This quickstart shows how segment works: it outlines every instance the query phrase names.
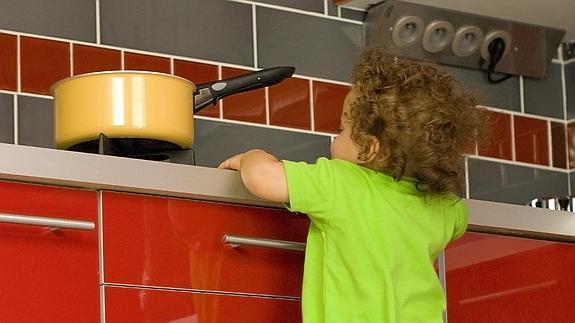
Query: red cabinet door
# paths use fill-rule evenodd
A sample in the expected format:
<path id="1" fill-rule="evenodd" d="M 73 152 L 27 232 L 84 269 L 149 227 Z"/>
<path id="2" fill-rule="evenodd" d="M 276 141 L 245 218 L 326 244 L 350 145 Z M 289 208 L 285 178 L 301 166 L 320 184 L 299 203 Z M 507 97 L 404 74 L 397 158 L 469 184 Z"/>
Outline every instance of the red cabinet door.
<path id="1" fill-rule="evenodd" d="M 474 233 L 466 233 L 463 237 L 449 246 L 446 251 L 446 265 L 447 309 L 449 322 L 475 322 L 479 323 L 490 322 L 507 322 L 538 323 L 545 322 L 562 323 L 575 322 L 575 245 L 562 243 Z"/>
<path id="2" fill-rule="evenodd" d="M 197 293 L 186 291 L 174 291 L 147 289 L 111 287 L 105 286 L 105 315 L 107 323 L 143 322 L 150 323 L 178 322 L 195 323 L 296 323 L 301 322 L 300 302 L 296 300 L 249 297 L 237 295 L 222 295 L 202 293 Z"/>
<path id="3" fill-rule="evenodd" d="M 305 242 L 309 222 L 305 216 L 292 214 L 284 210 L 140 195 L 108 192 L 103 192 L 104 279 L 105 283 L 173 287 L 205 291 L 207 290 L 248 293 L 281 296 L 300 296 L 304 255 L 302 251 L 295 251 L 246 246 L 234 248 L 222 243 L 222 235 L 229 234 L 279 240 Z"/>
<path id="4" fill-rule="evenodd" d="M 97 230 L 88 231 L 68 229 L 52 230 L 46 227 L 20 224 L 0 223 L 0 254 L 2 258 L 0 268 L 0 322 L 99 322 L 99 291 Z M 0 212 L 3 217 L 10 217 L 14 215 L 35 216 L 73 220 L 97 222 L 97 193 L 92 191 L 7 182 L 0 182 Z"/>

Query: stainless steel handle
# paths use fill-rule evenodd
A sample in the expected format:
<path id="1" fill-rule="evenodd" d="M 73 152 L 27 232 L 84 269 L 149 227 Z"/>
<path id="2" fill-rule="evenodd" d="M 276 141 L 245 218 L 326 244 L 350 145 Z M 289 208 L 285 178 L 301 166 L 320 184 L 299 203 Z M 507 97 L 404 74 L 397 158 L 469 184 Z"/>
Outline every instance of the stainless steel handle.
<path id="1" fill-rule="evenodd" d="M 233 247 L 237 247 L 243 245 L 255 246 L 260 247 L 291 250 L 301 251 L 305 251 L 306 243 L 288 241 L 259 238 L 250 237 L 224 234 L 222 238 L 223 242 L 232 246 Z"/>
<path id="2" fill-rule="evenodd" d="M 59 218 L 53 218 L 37 216 L 20 215 L 0 213 L 0 222 L 5 223 L 9 223 L 29 225 L 40 226 L 61 229 L 72 229 L 92 231 L 96 227 L 94 222 L 75 220 L 71 220 Z"/>

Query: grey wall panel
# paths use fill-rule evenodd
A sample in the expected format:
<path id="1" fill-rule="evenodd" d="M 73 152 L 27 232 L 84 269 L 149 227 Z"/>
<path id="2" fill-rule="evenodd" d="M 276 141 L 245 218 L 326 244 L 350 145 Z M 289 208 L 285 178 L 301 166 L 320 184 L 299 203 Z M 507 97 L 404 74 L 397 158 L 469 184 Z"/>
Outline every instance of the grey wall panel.
<path id="1" fill-rule="evenodd" d="M 568 178 L 569 174 L 566 173 L 508 164 L 474 159 L 469 159 L 469 166 L 470 198 L 484 200 L 507 203 L 524 205 L 534 198 L 549 196 L 564 196 L 568 194 Z"/>
<path id="2" fill-rule="evenodd" d="M 541 79 L 524 78 L 524 86 L 525 112 L 527 113 L 550 117 L 561 119 L 564 119 L 562 92 L 561 65 L 559 64 L 549 64 L 547 68 L 546 75 Z"/>
<path id="3" fill-rule="evenodd" d="M 565 64 L 565 83 L 567 103 L 567 119 L 575 119 L 575 63 Z"/>
<path id="4" fill-rule="evenodd" d="M 257 17 L 257 25 L 258 61 L 260 67 L 268 67 L 276 65 L 291 65 L 296 66 L 296 73 L 306 75 L 342 81 L 349 81 L 351 70 L 362 47 L 362 25 L 344 22 L 332 19 L 318 17 L 283 11 L 262 7 L 258 7 L 256 11 Z"/>
<path id="5" fill-rule="evenodd" d="M 193 146 L 196 157 L 196 164 L 201 166 L 216 167 L 224 160 L 236 154 L 244 152 L 250 149 L 261 148 L 275 155 L 281 159 L 312 162 L 322 156 L 329 157 L 329 146 L 331 141 L 329 137 L 303 133 L 228 123 L 208 120 L 195 119 L 195 137 Z"/>
<path id="6" fill-rule="evenodd" d="M 90 42 L 95 42 L 96 38 L 96 7 L 95 0 L 3 0 L 0 3 L 0 29 L 4 29 L 72 39 Z"/>
<path id="7" fill-rule="evenodd" d="M 2 93 L 0 93 L 0 142 L 5 143 L 14 143 L 14 118 L 13 99 L 13 95 Z"/>
<path id="8" fill-rule="evenodd" d="M 480 71 L 444 65 L 441 68 L 454 76 L 461 85 L 474 92 L 478 98 L 481 105 L 514 111 L 521 111 L 519 78 L 514 76 L 500 83 L 494 84 L 488 83 L 484 72 Z M 496 79 L 500 76 L 496 75 Z"/>
<path id="9" fill-rule="evenodd" d="M 101 10 L 101 33 L 102 43 L 112 45 L 210 60 L 249 66 L 253 66 L 252 5 L 218 0 L 214 1 L 192 0 L 167 0 L 163 1 L 149 0 L 100 0 Z"/>
<path id="10" fill-rule="evenodd" d="M 23 96 L 18 96 L 18 120 L 19 144 L 31 146 L 50 148 L 54 148 L 54 116 L 52 103 L 51 99 Z"/>

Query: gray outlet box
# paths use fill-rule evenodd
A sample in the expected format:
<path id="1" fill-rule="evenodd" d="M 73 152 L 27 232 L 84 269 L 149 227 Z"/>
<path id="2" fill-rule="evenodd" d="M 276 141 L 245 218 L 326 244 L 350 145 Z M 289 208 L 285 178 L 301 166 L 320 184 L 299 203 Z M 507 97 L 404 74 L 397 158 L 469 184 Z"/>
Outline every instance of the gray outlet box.
<path id="1" fill-rule="evenodd" d="M 387 0 L 369 8 L 366 18 L 366 43 L 367 47 L 382 46 L 390 53 L 398 56 L 456 66 L 536 78 L 545 76 L 546 67 L 557 54 L 558 48 L 565 34 L 564 30 L 488 17 L 401 1 Z M 495 45 L 495 40 L 500 47 L 500 59 L 493 59 L 493 49 L 489 50 L 489 45 Z M 490 60 L 497 63 L 489 69 Z"/>

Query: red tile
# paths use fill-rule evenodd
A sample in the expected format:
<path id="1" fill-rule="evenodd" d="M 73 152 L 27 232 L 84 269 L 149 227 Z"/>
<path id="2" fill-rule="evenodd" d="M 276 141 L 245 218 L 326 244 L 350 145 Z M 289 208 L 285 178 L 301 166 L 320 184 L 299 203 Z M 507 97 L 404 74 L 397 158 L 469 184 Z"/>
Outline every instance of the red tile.
<path id="1" fill-rule="evenodd" d="M 567 138 L 568 152 L 569 166 L 570 170 L 575 168 L 575 121 L 573 121 L 567 124 Z"/>
<path id="2" fill-rule="evenodd" d="M 21 84 L 23 92 L 27 92 L 43 94 L 49 94 L 49 88 L 56 82 L 70 76 L 70 43 L 27 37 L 21 37 Z"/>
<path id="3" fill-rule="evenodd" d="M 340 118 L 343 107 L 343 103 L 346 96 L 350 89 L 350 86 L 346 86 L 317 81 L 313 81 L 314 122 L 315 126 L 315 131 L 320 131 L 332 133 L 338 133 L 339 131 Z"/>
<path id="4" fill-rule="evenodd" d="M 139 70 L 159 72 L 170 74 L 170 60 L 167 58 L 149 55 L 139 54 L 135 53 L 125 52 L 124 55 L 124 70 Z"/>
<path id="5" fill-rule="evenodd" d="M 295 78 L 290 78 L 285 80 L 280 84 L 269 87 L 269 94 L 270 124 L 275 125 L 310 130 L 311 128 L 309 81 L 307 80 Z"/>
<path id="6" fill-rule="evenodd" d="M 5 34 L 0 34 L 0 89 L 6 90 L 17 91 L 17 36 Z"/>
<path id="7" fill-rule="evenodd" d="M 553 163 L 553 167 L 557 167 L 567 169 L 566 144 L 566 128 L 565 124 L 557 122 L 551 122 L 552 151 Z"/>
<path id="8" fill-rule="evenodd" d="M 121 52 L 117 50 L 74 44 L 73 47 L 73 74 L 75 75 L 100 71 L 121 70 Z"/>
<path id="9" fill-rule="evenodd" d="M 223 99 L 223 118 L 228 119 L 265 124 L 266 122 L 265 99 L 265 89 L 263 88 L 258 89 L 242 93 L 230 95 L 230 96 Z M 222 76 L 224 79 L 251 72 L 246 70 L 224 67 L 222 70 Z"/>
<path id="10" fill-rule="evenodd" d="M 203 83 L 210 82 L 218 80 L 218 65 L 205 64 L 188 61 L 178 60 L 174 60 L 174 75 L 180 76 L 189 80 L 197 85 Z M 205 107 L 197 115 L 219 118 L 220 114 L 219 103 Z"/>
<path id="11" fill-rule="evenodd" d="M 490 111 L 489 110 L 488 115 L 490 125 L 491 135 L 490 142 L 487 143 L 487 147 L 479 150 L 479 155 L 484 156 L 509 160 L 512 160 L 511 120 L 511 116 L 508 114 Z"/>
<path id="12" fill-rule="evenodd" d="M 516 160 L 518 161 L 543 165 L 549 165 L 548 150 L 548 131 L 547 126 L 548 122 L 544 120 L 518 116 L 514 116 L 514 124 L 515 144 Z"/>

